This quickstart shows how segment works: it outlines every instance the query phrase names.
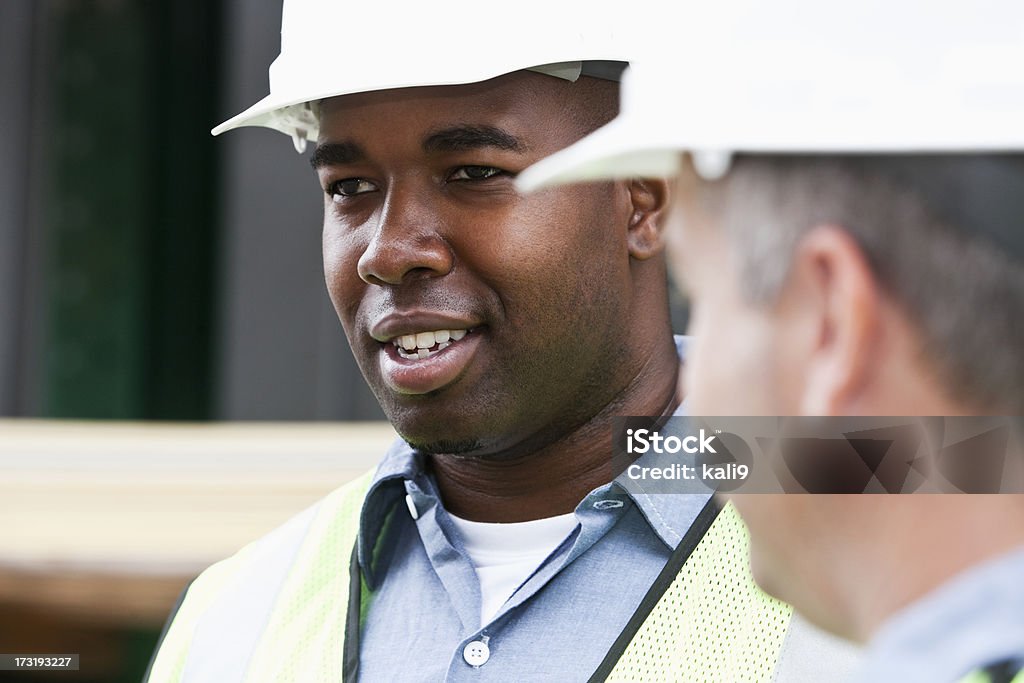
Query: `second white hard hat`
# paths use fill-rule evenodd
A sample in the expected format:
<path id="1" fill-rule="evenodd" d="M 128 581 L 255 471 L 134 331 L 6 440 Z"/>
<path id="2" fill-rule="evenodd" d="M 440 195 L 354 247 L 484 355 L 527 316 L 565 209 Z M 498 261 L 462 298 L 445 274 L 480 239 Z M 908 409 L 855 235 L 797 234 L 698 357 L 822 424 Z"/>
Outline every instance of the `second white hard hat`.
<path id="1" fill-rule="evenodd" d="M 677 168 L 680 151 L 690 152 L 698 173 L 711 178 L 726 172 L 731 155 L 738 153 L 886 153 L 1007 151 L 1024 149 L 1024 3 L 990 0 L 975 3 L 862 1 L 855 3 L 807 2 L 776 0 L 772 2 L 720 2 L 691 6 L 686 20 L 667 28 L 678 36 L 664 35 L 633 60 L 622 87 L 622 114 L 608 125 L 520 174 L 518 186 L 526 190 L 567 182 L 604 178 L 667 175 Z"/>

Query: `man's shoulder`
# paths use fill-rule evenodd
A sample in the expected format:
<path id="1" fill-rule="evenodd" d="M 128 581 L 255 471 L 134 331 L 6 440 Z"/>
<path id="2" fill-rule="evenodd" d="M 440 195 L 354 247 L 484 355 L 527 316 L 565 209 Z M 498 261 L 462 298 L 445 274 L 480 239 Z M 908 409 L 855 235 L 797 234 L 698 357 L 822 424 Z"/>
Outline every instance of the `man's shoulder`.
<path id="1" fill-rule="evenodd" d="M 188 588 L 163 637 L 148 680 L 158 682 L 179 680 L 188 666 L 217 668 L 216 657 L 234 648 L 240 652 L 252 650 L 248 646 L 259 641 L 262 626 L 267 623 L 282 595 L 286 598 L 295 583 L 304 581 L 303 568 L 316 567 L 316 558 L 324 552 L 319 538 L 339 529 L 333 538 L 342 543 L 350 543 L 355 536 L 361 504 L 375 472 L 371 471 L 343 485 L 262 537 L 248 544 L 232 556 L 209 567 Z M 205 644 L 197 650 L 193 647 L 196 642 Z M 209 643 L 219 643 L 211 649 Z"/>
<path id="2" fill-rule="evenodd" d="M 306 536 L 317 521 L 327 518 L 336 523 L 357 525 L 362 502 L 374 477 L 375 469 L 368 471 L 338 487 L 319 500 L 268 533 L 252 542 L 226 561 L 230 561 L 236 558 L 244 559 L 252 555 L 260 555 L 295 547 L 296 541 Z"/>
<path id="3" fill-rule="evenodd" d="M 230 583 L 211 603 L 249 603 L 278 595 L 290 584 L 305 581 L 311 569 L 315 569 L 324 554 L 335 555 L 333 545 L 341 544 L 350 549 L 356 537 L 362 503 L 374 475 L 373 469 L 339 487 L 267 534 L 250 543 L 233 556 L 213 566 L 196 580 L 201 583 L 209 572 L 217 576 L 232 576 Z M 272 605 L 268 602 L 265 610 L 270 611 Z M 349 556 L 343 553 L 346 562 Z"/>
<path id="4" fill-rule="evenodd" d="M 193 582 L 193 587 L 207 583 L 223 584 L 217 577 L 233 576 L 236 580 L 241 576 L 246 576 L 250 582 L 257 581 L 260 576 L 268 577 L 276 573 L 266 571 L 271 565 L 288 564 L 300 551 L 311 530 L 330 521 L 336 525 L 357 527 L 361 504 L 374 474 L 373 469 L 335 489 L 324 497 L 264 535 L 250 542 L 235 553 L 209 567 Z"/>

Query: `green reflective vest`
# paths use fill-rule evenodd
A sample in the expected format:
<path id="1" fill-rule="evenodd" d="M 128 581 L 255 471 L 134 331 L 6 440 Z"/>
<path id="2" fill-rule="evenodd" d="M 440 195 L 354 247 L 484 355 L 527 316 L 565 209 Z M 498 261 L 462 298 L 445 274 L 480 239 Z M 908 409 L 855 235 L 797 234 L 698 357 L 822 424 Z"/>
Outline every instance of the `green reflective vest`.
<path id="1" fill-rule="evenodd" d="M 352 549 L 356 540 L 361 504 L 372 478 L 370 473 L 338 490 L 281 529 L 206 570 L 191 586 L 166 632 L 148 677 L 150 683 L 335 683 L 342 680 Z M 691 681 L 771 682 L 791 620 L 791 608 L 763 593 L 753 582 L 748 566 L 748 539 L 745 527 L 731 504 L 717 514 L 709 508 L 704 528 L 686 537 L 692 546 L 676 552 L 677 566 L 667 567 L 664 592 L 648 594 L 650 604 L 642 605 L 597 672 L 581 672 L 580 679 L 619 681 Z"/>
<path id="2" fill-rule="evenodd" d="M 959 683 L 1024 683 L 1024 670 L 1020 670 L 1016 674 L 1009 678 L 1004 675 L 995 675 L 987 669 L 980 669 L 971 673 L 967 676 L 961 679 Z"/>

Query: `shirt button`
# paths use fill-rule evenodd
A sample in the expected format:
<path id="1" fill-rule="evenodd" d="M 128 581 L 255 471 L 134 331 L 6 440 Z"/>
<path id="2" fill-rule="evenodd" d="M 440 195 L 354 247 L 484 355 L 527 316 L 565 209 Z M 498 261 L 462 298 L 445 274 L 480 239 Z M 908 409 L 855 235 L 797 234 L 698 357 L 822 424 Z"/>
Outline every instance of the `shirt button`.
<path id="1" fill-rule="evenodd" d="M 411 516 L 413 520 L 418 520 L 419 514 L 418 510 L 411 494 L 407 494 L 405 498 L 406 503 Z"/>
<path id="2" fill-rule="evenodd" d="M 489 648 L 486 642 L 482 641 L 473 641 L 466 645 L 463 652 L 464 660 L 470 665 L 474 667 L 478 667 L 483 665 L 489 660 L 490 654 Z"/>

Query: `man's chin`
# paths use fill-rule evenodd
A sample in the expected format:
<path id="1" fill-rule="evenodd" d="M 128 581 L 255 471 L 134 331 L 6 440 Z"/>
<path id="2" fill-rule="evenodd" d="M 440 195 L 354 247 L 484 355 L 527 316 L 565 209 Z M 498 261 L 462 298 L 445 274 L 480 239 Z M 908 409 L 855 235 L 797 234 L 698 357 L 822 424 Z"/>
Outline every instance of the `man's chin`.
<path id="1" fill-rule="evenodd" d="M 785 601 L 793 599 L 791 595 L 786 595 L 785 586 L 785 582 L 780 586 L 777 580 L 777 575 L 770 563 L 766 562 L 763 556 L 753 544 L 750 550 L 750 566 L 752 575 L 756 584 L 766 593 L 778 599 Z"/>
<path id="2" fill-rule="evenodd" d="M 460 440 L 450 439 L 430 440 L 402 437 L 416 450 L 427 455 L 439 455 L 472 456 L 481 450 L 481 443 L 477 440 Z"/>
<path id="3" fill-rule="evenodd" d="M 472 456 L 486 449 L 485 440 L 481 438 L 480 425 L 462 410 L 457 407 L 442 405 L 419 405 L 412 409 L 382 403 L 384 411 L 393 427 L 402 439 L 419 452 L 429 455 L 441 455 Z"/>

